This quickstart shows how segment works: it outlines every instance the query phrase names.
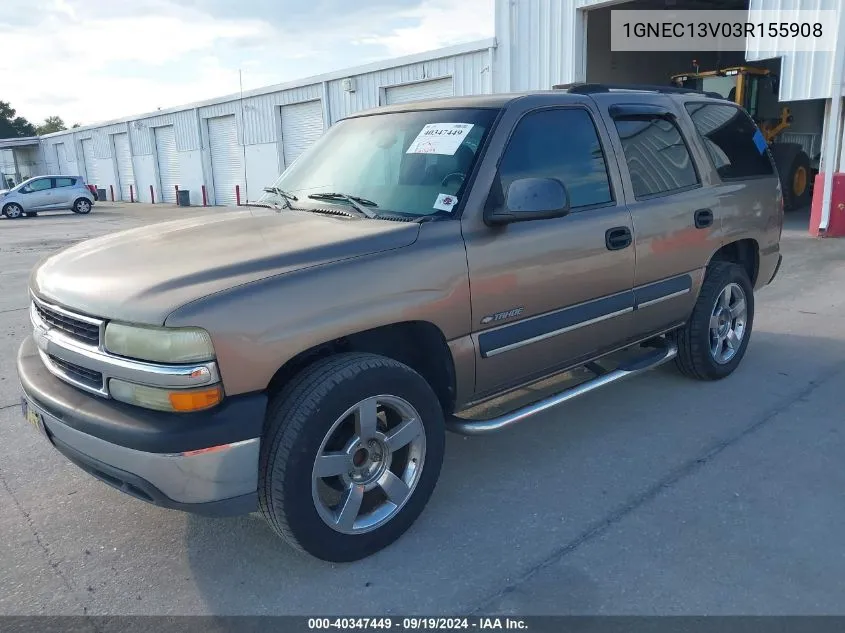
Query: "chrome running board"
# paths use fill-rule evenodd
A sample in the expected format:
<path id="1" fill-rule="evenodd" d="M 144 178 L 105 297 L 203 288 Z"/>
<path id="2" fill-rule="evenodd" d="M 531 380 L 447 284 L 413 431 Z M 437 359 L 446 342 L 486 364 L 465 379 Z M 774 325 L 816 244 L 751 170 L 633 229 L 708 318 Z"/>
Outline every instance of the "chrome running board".
<path id="1" fill-rule="evenodd" d="M 504 429 L 564 403 L 618 381 L 638 375 L 661 365 L 675 358 L 678 350 L 674 344 L 667 344 L 667 346 L 609 372 L 600 373 L 601 368 L 593 363 L 586 366 L 598 376 L 594 378 L 542 400 L 518 409 L 501 416 L 484 420 L 472 420 L 455 416 L 449 416 L 446 421 L 447 429 L 458 434 L 469 435 L 483 435 Z"/>

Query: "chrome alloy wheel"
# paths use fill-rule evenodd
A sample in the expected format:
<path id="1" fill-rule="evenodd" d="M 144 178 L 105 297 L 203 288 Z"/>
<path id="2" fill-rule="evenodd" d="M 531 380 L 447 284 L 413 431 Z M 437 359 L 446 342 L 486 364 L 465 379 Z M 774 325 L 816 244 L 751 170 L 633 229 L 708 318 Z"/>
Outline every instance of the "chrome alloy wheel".
<path id="1" fill-rule="evenodd" d="M 394 518 L 411 497 L 420 478 L 425 459 L 426 435 L 420 416 L 410 403 L 398 396 L 380 395 L 362 400 L 348 410 L 335 421 L 320 446 L 312 471 L 312 499 L 322 520 L 336 531 L 347 534 L 359 534 L 376 529 Z"/>
<path id="2" fill-rule="evenodd" d="M 728 364 L 734 357 L 740 348 L 746 332 L 747 312 L 746 296 L 741 286 L 735 283 L 730 283 L 720 293 L 713 308 L 709 324 L 710 338 L 710 351 L 713 358 L 718 364 Z"/>

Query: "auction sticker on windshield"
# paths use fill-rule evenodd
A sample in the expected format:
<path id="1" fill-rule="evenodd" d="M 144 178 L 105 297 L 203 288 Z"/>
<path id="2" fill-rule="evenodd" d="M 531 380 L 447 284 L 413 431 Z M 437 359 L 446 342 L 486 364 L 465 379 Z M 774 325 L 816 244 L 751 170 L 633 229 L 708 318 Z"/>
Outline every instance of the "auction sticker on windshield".
<path id="1" fill-rule="evenodd" d="M 409 147 L 406 154 L 429 154 L 454 155 L 474 125 L 466 123 L 436 123 L 425 125 Z"/>
<path id="2" fill-rule="evenodd" d="M 458 200 L 455 196 L 446 194 L 439 194 L 433 206 L 433 208 L 440 210 L 451 212 L 456 204 L 457 204 Z"/>

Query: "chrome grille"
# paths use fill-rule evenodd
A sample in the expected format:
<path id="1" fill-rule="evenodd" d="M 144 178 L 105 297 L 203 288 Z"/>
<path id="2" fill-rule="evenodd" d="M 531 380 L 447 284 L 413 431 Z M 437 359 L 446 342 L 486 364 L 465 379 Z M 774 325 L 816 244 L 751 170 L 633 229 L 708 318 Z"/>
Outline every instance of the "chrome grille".
<path id="1" fill-rule="evenodd" d="M 96 389 L 103 389 L 103 377 L 100 372 L 93 370 L 71 363 L 52 355 L 48 355 L 50 362 L 69 378 L 74 381 L 78 382 Z"/>
<path id="2" fill-rule="evenodd" d="M 37 314 L 42 321 L 50 327 L 61 331 L 70 338 L 89 345 L 99 346 L 100 324 L 91 320 L 85 320 L 34 300 L 34 307 Z"/>

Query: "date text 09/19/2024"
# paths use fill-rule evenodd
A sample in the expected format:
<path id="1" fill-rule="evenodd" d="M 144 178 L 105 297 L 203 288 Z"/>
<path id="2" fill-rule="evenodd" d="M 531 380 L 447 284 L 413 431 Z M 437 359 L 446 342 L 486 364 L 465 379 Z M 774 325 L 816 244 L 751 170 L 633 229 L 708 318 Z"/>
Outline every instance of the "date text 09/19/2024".
<path id="1" fill-rule="evenodd" d="M 398 619 L 387 617 L 376 617 L 372 618 L 358 617 L 349 618 L 308 618 L 307 625 L 309 630 L 401 630 L 409 631 L 414 630 L 527 630 L 528 626 L 523 619 L 506 617 L 477 617 L 473 618 L 459 617 L 455 618 L 441 617 L 409 617 Z"/>

